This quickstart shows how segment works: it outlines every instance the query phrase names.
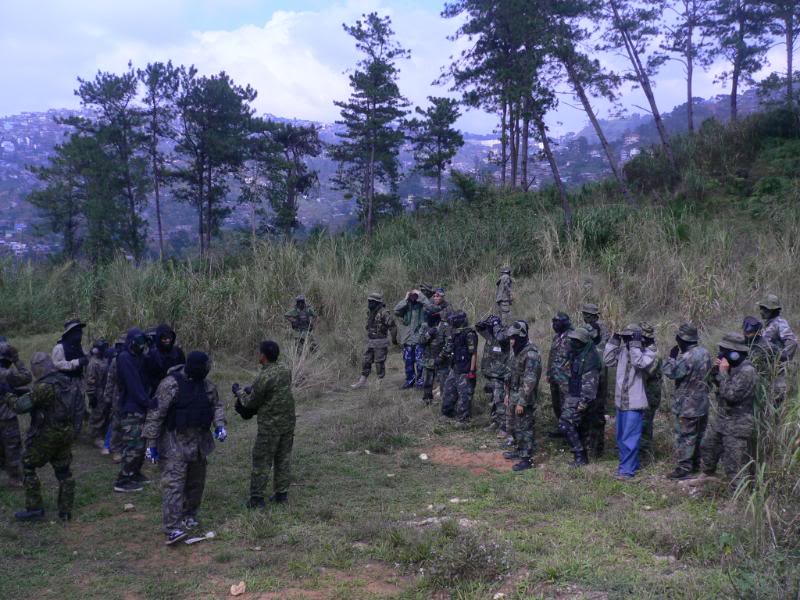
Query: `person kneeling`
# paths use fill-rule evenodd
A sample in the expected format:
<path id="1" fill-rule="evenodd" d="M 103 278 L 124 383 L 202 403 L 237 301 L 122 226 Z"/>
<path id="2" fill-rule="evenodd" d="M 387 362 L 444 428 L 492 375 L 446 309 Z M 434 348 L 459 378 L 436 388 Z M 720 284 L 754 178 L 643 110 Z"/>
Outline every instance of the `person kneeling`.
<path id="1" fill-rule="evenodd" d="M 185 365 L 173 367 L 159 385 L 155 395 L 157 408 L 148 412 L 143 435 L 148 442 L 146 456 L 152 463 L 161 462 L 163 525 L 167 546 L 186 538 L 189 530 L 199 526 L 196 518 L 203 494 L 206 478 L 207 458 L 214 448 L 214 438 L 223 443 L 227 437 L 224 405 L 220 400 L 216 387 L 207 377 L 210 367 L 210 359 L 204 352 L 194 351 L 189 353 Z M 213 423 L 214 427 L 213 439 L 210 429 Z"/>

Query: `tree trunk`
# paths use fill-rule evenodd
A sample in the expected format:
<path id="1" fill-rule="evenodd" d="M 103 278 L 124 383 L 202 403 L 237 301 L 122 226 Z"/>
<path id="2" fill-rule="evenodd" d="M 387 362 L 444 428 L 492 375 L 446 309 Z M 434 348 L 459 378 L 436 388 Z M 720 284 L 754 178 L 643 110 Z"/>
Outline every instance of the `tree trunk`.
<path id="1" fill-rule="evenodd" d="M 205 201 L 203 192 L 205 181 L 204 162 L 205 160 L 202 156 L 199 160 L 200 165 L 197 172 L 198 186 L 198 201 L 197 201 L 199 225 L 198 235 L 199 239 L 199 250 L 201 259 L 205 256 L 204 218 L 204 203 Z"/>
<path id="2" fill-rule="evenodd" d="M 252 247 L 255 251 L 257 237 L 256 234 L 257 227 L 256 224 L 256 203 L 254 200 L 251 204 L 251 233 Z"/>
<path id="3" fill-rule="evenodd" d="M 512 189 L 516 187 L 517 181 L 518 147 L 518 106 L 513 102 L 509 102 L 509 116 L 508 120 L 510 151 L 509 159 L 511 164 L 511 176 L 510 185 Z"/>
<path id="4" fill-rule="evenodd" d="M 501 126 L 501 187 L 506 187 L 507 146 L 508 142 L 507 131 L 507 118 L 508 104 L 506 99 L 503 99 L 502 103 Z"/>
<path id="5" fill-rule="evenodd" d="M 688 130 L 690 135 L 694 133 L 693 108 L 693 63 L 694 57 L 693 34 L 694 28 L 692 18 L 689 19 L 689 24 L 687 34 L 686 68 L 687 70 L 687 108 Z"/>
<path id="6" fill-rule="evenodd" d="M 521 106 L 518 104 L 515 121 L 515 142 L 514 146 L 515 150 L 514 165 L 514 173 L 513 188 L 517 189 L 519 178 L 520 169 L 519 167 L 521 159 L 521 137 L 520 118 Z"/>
<path id="7" fill-rule="evenodd" d="M 606 155 L 609 165 L 625 199 L 631 204 L 635 204 L 636 202 L 627 185 L 624 179 L 623 173 L 620 168 L 606 137 L 599 123 L 599 121 L 584 88 L 572 63 L 567 58 L 563 62 L 567 71 L 568 76 L 577 95 L 585 111 L 588 116 L 597 136 Z"/>
<path id="8" fill-rule="evenodd" d="M 366 239 L 368 248 L 370 247 L 372 237 L 373 215 L 374 191 L 374 172 L 375 150 L 375 145 L 373 141 L 370 147 L 370 156 L 368 166 L 367 214 L 366 233 Z"/>
<path id="9" fill-rule="evenodd" d="M 530 128 L 529 99 L 526 97 L 525 106 L 525 111 L 523 117 L 521 152 L 521 173 L 520 180 L 523 191 L 528 191 L 529 186 L 528 175 L 528 166 L 529 146 Z"/>
<path id="10" fill-rule="evenodd" d="M 733 122 L 737 121 L 738 117 L 738 88 L 740 72 L 738 55 L 737 56 L 734 67 L 732 78 L 732 84 L 730 98 L 730 120 Z"/>
<path id="11" fill-rule="evenodd" d="M 160 174 L 157 157 L 157 150 L 154 144 L 151 151 L 152 156 L 154 179 L 154 193 L 156 212 L 158 234 L 159 246 L 159 260 L 163 261 L 164 250 L 163 243 L 163 236 L 161 212 L 160 201 Z"/>
<path id="12" fill-rule="evenodd" d="M 785 19 L 787 57 L 787 101 L 790 107 L 794 108 L 793 75 L 793 53 L 795 40 L 794 39 L 794 17 L 792 12 L 790 10 Z"/>
<path id="13" fill-rule="evenodd" d="M 206 187 L 207 191 L 206 230 L 206 253 L 210 252 L 211 246 L 213 222 L 213 205 L 214 201 L 213 194 L 213 182 L 211 165 L 209 165 L 207 169 L 207 182 Z"/>
<path id="14" fill-rule="evenodd" d="M 534 115 L 533 118 L 538 131 L 545 155 L 550 165 L 554 180 L 555 185 L 561 202 L 564 215 L 564 222 L 566 231 L 571 234 L 573 221 L 571 205 L 562 180 L 560 176 L 560 172 L 550 145 L 545 124 L 541 115 Z"/>
<path id="15" fill-rule="evenodd" d="M 437 200 L 441 202 L 442 196 L 442 168 L 437 166 L 437 175 L 436 179 L 437 183 Z"/>

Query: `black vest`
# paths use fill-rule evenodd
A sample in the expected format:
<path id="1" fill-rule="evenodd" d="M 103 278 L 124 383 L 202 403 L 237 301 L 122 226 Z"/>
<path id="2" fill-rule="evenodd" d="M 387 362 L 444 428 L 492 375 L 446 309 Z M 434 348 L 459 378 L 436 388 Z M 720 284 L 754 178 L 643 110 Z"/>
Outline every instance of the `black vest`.
<path id="1" fill-rule="evenodd" d="M 176 431 L 183 432 L 190 428 L 194 429 L 207 430 L 211 427 L 214 416 L 214 407 L 206 393 L 206 381 L 194 381 L 187 378 L 182 373 L 178 372 L 172 375 L 178 384 L 178 396 L 171 406 L 166 419 L 166 426 L 169 431 Z"/>
<path id="2" fill-rule="evenodd" d="M 469 329 L 465 328 L 456 333 L 453 338 L 453 367 L 456 373 L 462 374 L 470 372 L 472 355 L 469 350 L 467 341 L 467 337 L 470 331 Z"/>

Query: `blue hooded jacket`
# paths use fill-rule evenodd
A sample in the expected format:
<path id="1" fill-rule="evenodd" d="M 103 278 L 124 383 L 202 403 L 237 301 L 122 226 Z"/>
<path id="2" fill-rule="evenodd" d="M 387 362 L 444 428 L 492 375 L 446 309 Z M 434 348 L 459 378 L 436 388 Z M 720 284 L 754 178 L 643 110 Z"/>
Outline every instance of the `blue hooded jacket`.
<path id="1" fill-rule="evenodd" d="M 145 366 L 144 355 L 133 352 L 132 347 L 134 339 L 138 336 L 145 336 L 140 328 L 131 328 L 127 333 L 125 347 L 116 358 L 117 364 L 117 376 L 119 391 L 120 405 L 123 413 L 135 413 L 146 414 L 149 406 L 149 398 Z"/>

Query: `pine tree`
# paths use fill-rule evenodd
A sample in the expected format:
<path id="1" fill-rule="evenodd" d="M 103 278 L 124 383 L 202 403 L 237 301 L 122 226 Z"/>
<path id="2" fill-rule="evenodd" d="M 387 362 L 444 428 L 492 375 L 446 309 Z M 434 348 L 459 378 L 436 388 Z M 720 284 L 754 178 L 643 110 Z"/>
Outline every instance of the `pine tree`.
<path id="1" fill-rule="evenodd" d="M 797 110 L 797 103 L 794 90 L 795 74 L 793 67 L 794 54 L 798 44 L 798 37 L 800 37 L 800 2 L 796 0 L 766 0 L 769 22 L 769 31 L 775 36 L 782 39 L 782 43 L 785 47 L 787 68 L 785 81 L 786 91 L 786 104 L 793 109 Z"/>
<path id="2" fill-rule="evenodd" d="M 330 155 L 339 165 L 333 181 L 336 187 L 355 197 L 358 203 L 368 243 L 371 239 L 375 216 L 382 212 L 397 210 L 399 205 L 396 193 L 400 170 L 398 155 L 404 139 L 401 122 L 406 113 L 407 101 L 401 94 L 397 82 L 399 72 L 395 61 L 409 57 L 409 53 L 395 41 L 390 18 L 373 13 L 364 16 L 352 26 L 344 24 L 344 29 L 356 41 L 356 47 L 364 56 L 349 77 L 351 94 L 347 101 L 334 101 L 335 105 L 341 109 L 341 119 L 336 122 L 344 130 L 336 135 L 342 140 L 330 149 Z"/>
<path id="3" fill-rule="evenodd" d="M 436 177 L 437 191 L 437 199 L 442 200 L 442 177 L 445 170 L 464 143 L 463 135 L 452 127 L 460 115 L 458 108 L 458 101 L 450 98 L 428 96 L 429 106 L 426 110 L 416 106 L 415 112 L 423 118 L 411 118 L 406 125 L 414 151 L 415 169 L 427 176 Z"/>

